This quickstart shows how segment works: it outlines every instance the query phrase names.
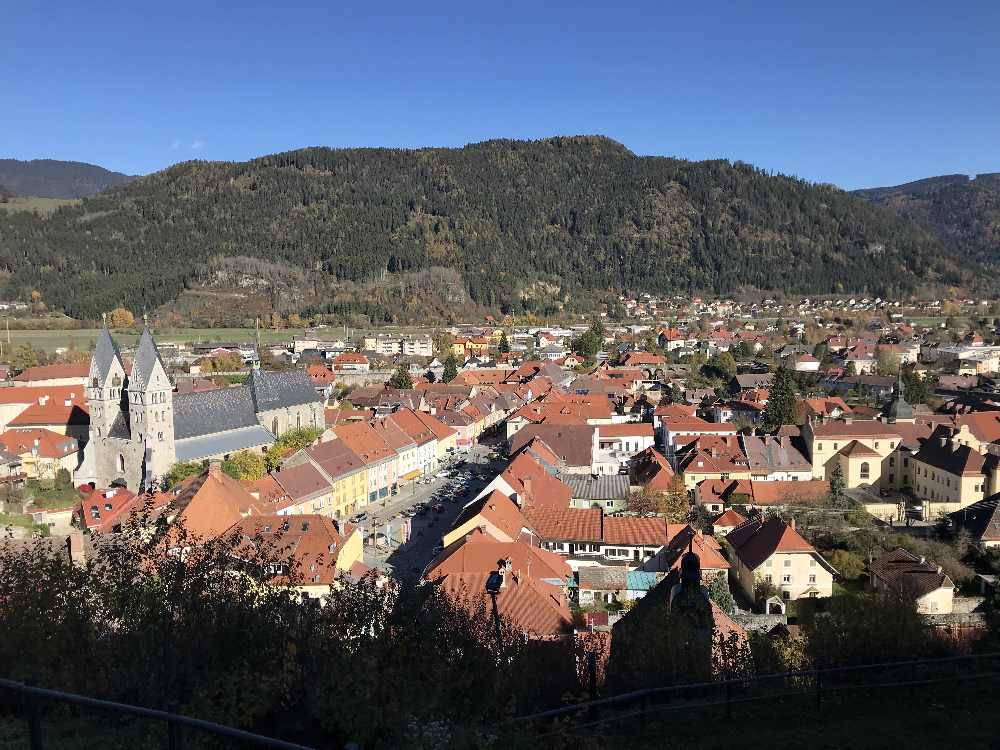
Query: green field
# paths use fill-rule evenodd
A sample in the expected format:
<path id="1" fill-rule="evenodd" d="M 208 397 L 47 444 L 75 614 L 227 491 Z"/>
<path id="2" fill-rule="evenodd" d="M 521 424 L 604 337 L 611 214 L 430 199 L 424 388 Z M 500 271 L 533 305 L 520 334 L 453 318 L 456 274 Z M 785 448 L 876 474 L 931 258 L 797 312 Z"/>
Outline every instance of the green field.
<path id="1" fill-rule="evenodd" d="M 51 352 L 60 347 L 68 347 L 72 343 L 78 350 L 88 350 L 95 342 L 101 329 L 45 330 L 12 330 L 8 333 L 12 348 L 28 342 L 33 348 Z M 174 329 L 172 329 L 174 328 L 153 330 L 158 343 L 241 342 L 253 342 L 256 334 L 253 328 Z M 303 335 L 303 329 L 283 329 L 279 330 L 261 329 L 260 338 L 263 343 L 291 340 L 293 336 Z M 138 338 L 138 332 L 134 330 L 113 331 L 114 339 L 124 346 L 134 345 Z M 0 329 L 0 339 L 6 350 L 7 332 Z"/>
<path id="2" fill-rule="evenodd" d="M 80 204 L 80 199 L 66 199 L 25 196 L 16 196 L 11 198 L 6 202 L 0 202 L 0 210 L 11 212 L 20 211 L 36 212 L 43 215 L 50 214 L 63 206 Z"/>
<path id="3" fill-rule="evenodd" d="M 31 330 L 9 330 L 10 347 L 7 346 L 7 332 L 0 327 L 0 342 L 5 353 L 11 348 L 27 343 L 36 349 L 51 352 L 60 347 L 69 347 L 71 343 L 80 351 L 92 348 L 101 329 Z M 254 328 L 162 328 L 153 330 L 158 344 L 173 343 L 250 342 L 255 340 L 256 333 Z M 304 328 L 287 329 L 260 329 L 259 334 L 262 343 L 285 342 L 304 334 Z M 433 333 L 433 327 L 400 326 L 378 328 L 379 333 Z M 135 329 L 112 331 L 115 339 L 122 346 L 131 346 L 136 343 L 139 335 Z M 331 339 L 343 336 L 343 327 L 329 327 L 320 333 L 321 337 Z M 352 340 L 368 332 L 363 329 L 351 328 L 350 333 Z"/>

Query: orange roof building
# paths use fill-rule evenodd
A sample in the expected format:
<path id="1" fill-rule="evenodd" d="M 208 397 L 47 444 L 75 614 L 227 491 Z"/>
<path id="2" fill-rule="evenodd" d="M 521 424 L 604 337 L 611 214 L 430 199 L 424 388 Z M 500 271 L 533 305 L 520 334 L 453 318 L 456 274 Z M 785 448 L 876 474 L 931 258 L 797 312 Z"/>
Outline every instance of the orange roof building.
<path id="1" fill-rule="evenodd" d="M 441 590 L 463 605 L 475 611 L 491 606 L 484 587 L 491 572 L 498 569 L 498 562 L 503 561 L 503 585 L 496 599 L 500 616 L 528 637 L 541 638 L 568 635 L 572 629 L 572 618 L 566 594 L 566 587 L 572 571 L 560 556 L 522 541 L 500 542 L 477 530 L 450 545 L 429 565 L 424 577 L 430 581 L 436 581 Z"/>

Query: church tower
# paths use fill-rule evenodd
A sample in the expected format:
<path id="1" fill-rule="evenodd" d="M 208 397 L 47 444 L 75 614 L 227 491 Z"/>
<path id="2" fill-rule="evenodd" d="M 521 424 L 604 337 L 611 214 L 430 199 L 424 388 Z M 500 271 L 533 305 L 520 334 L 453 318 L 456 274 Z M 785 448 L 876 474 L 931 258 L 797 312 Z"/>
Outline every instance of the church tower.
<path id="1" fill-rule="evenodd" d="M 90 442 L 110 435 L 117 420 L 120 424 L 123 415 L 123 403 L 127 398 L 127 376 L 121 355 L 106 326 L 101 330 L 96 343 L 86 387 L 86 395 L 90 411 Z"/>
<path id="2" fill-rule="evenodd" d="M 171 383 L 155 343 L 148 327 L 144 326 L 136 352 L 128 389 L 129 424 L 131 439 L 141 451 L 143 458 L 142 483 L 148 485 L 159 481 L 176 461 L 173 416 L 173 395 Z"/>

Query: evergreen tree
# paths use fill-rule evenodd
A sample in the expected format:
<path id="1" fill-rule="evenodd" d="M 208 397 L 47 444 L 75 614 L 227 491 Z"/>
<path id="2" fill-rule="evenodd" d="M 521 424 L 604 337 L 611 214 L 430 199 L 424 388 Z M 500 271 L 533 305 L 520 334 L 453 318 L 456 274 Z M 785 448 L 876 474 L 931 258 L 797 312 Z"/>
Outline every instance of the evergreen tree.
<path id="1" fill-rule="evenodd" d="M 453 352 L 449 352 L 448 356 L 445 358 L 442 378 L 442 382 L 448 383 L 455 379 L 458 373 L 458 366 L 457 359 Z"/>
<path id="2" fill-rule="evenodd" d="M 509 353 L 511 349 L 510 345 L 505 333 L 502 333 L 498 346 L 499 353 Z"/>
<path id="3" fill-rule="evenodd" d="M 783 367 L 777 370 L 764 414 L 764 427 L 769 430 L 775 430 L 783 425 L 794 424 L 796 415 L 795 411 L 796 385 L 791 372 Z"/>
<path id="4" fill-rule="evenodd" d="M 720 571 L 711 581 L 708 588 L 708 592 L 711 599 L 727 614 L 733 614 L 736 604 L 728 584 L 728 578 L 725 571 Z"/>
<path id="5" fill-rule="evenodd" d="M 831 506 L 835 508 L 844 508 L 847 504 L 847 497 L 845 492 L 846 484 L 840 465 L 836 465 L 831 473 L 829 482 L 830 486 L 830 490 L 829 497 Z"/>
<path id="6" fill-rule="evenodd" d="M 411 389 L 413 386 L 412 380 L 409 375 L 408 369 L 405 365 L 401 364 L 387 382 L 386 384 L 389 388 L 398 389 Z"/>

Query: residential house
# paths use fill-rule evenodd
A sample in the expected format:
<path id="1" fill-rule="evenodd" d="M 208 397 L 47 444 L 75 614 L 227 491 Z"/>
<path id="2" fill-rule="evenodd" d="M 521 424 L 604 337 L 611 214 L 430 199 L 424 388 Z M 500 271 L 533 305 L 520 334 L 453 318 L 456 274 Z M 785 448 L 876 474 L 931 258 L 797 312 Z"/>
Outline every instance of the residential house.
<path id="1" fill-rule="evenodd" d="M 394 422 L 387 418 L 372 420 L 371 425 L 382 440 L 394 450 L 397 456 L 397 482 L 401 484 L 409 482 L 421 476 L 423 472 L 421 461 L 424 454 L 414 439 L 412 438 Z"/>
<path id="2" fill-rule="evenodd" d="M 739 438 L 742 449 L 749 462 L 751 478 L 756 481 L 789 481 L 810 480 L 813 475 L 813 466 L 793 439 L 787 436 L 766 436 L 741 435 Z"/>
<path id="3" fill-rule="evenodd" d="M 45 429 L 37 428 L 17 428 L 8 430 L 0 434 L 0 450 L 19 457 L 21 464 L 21 471 L 27 479 L 54 479 L 59 470 L 64 469 L 72 474 L 79 464 L 80 446 L 78 439 Z"/>
<path id="4" fill-rule="evenodd" d="M 953 610 L 954 584 L 949 576 L 943 572 L 941 567 L 928 562 L 923 558 L 901 548 L 896 548 L 871 561 L 869 568 L 871 584 L 876 591 L 888 591 L 914 599 L 918 614 L 951 614 Z"/>
<path id="5" fill-rule="evenodd" d="M 993 475 L 1000 457 L 986 452 L 986 448 L 972 433 L 966 424 L 956 428 L 940 424 L 912 457 L 912 488 L 916 497 L 925 501 L 924 515 L 925 519 L 934 519 L 941 515 L 954 512 L 984 499 L 988 491 L 988 477 Z"/>
<path id="6" fill-rule="evenodd" d="M 362 354 L 354 352 L 343 352 L 334 357 L 332 364 L 334 371 L 347 372 L 368 372 L 370 369 L 370 363 L 367 357 Z"/>
<path id="7" fill-rule="evenodd" d="M 485 584 L 492 572 L 499 571 L 502 582 L 496 601 L 499 614 L 525 636 L 531 638 L 546 638 L 568 634 L 572 629 L 572 615 L 569 608 L 566 591 L 571 572 L 569 566 L 558 555 L 522 541 L 508 542 L 497 541 L 477 529 L 449 545 L 430 563 L 424 575 L 426 580 L 439 582 L 440 589 L 474 611 L 489 611 L 490 603 L 485 592 Z"/>
<path id="8" fill-rule="evenodd" d="M 989 497 L 959 510 L 951 512 L 948 516 L 955 530 L 962 531 L 968 534 L 974 542 L 983 548 L 1000 547 L 1000 494 L 994 494 Z"/>
<path id="9" fill-rule="evenodd" d="M 286 500 L 275 512 L 282 514 L 288 514 L 320 512 L 336 519 L 350 518 L 369 501 L 368 468 L 364 461 L 352 451 L 345 440 L 334 439 L 322 441 L 297 452 L 285 461 L 281 471 L 274 474 L 284 488 L 286 481 L 281 477 L 288 469 L 301 464 L 309 465 L 321 474 L 327 486 L 327 491 L 323 497 L 327 501 L 316 508 Z"/>
<path id="10" fill-rule="evenodd" d="M 414 411 L 413 415 L 435 435 L 436 462 L 441 463 L 448 455 L 457 449 L 457 432 L 434 416 L 421 411 Z"/>
<path id="11" fill-rule="evenodd" d="M 754 517 L 729 532 L 726 538 L 732 550 L 736 578 L 747 597 L 756 599 L 758 582 L 767 582 L 777 589 L 784 600 L 793 600 L 803 597 L 828 597 L 832 595 L 834 568 L 796 531 L 794 519 L 786 524 L 778 515 L 766 519 Z"/>
<path id="12" fill-rule="evenodd" d="M 75 386 L 81 389 L 85 386 L 90 370 L 89 363 L 75 364 L 57 364 L 37 366 L 28 368 L 12 378 L 12 384 L 16 387 L 34 387 Z"/>
<path id="13" fill-rule="evenodd" d="M 350 574 L 356 579 L 367 573 L 368 569 L 363 562 L 363 545 L 360 530 L 349 524 L 340 525 L 334 520 L 324 515 L 308 514 L 291 517 L 274 515 L 254 515 L 240 519 L 226 532 L 237 536 L 236 554 L 248 562 L 263 552 L 264 559 L 280 561 L 289 560 L 298 566 L 294 576 L 279 562 L 269 562 L 270 582 L 276 584 L 294 583 L 298 593 L 319 599 L 341 585 L 341 577 Z"/>
<path id="14" fill-rule="evenodd" d="M 398 460 L 396 452 L 369 423 L 351 423 L 339 426 L 333 431 L 336 438 L 341 440 L 362 462 L 367 470 L 368 494 L 366 504 L 384 500 L 398 491 Z"/>

